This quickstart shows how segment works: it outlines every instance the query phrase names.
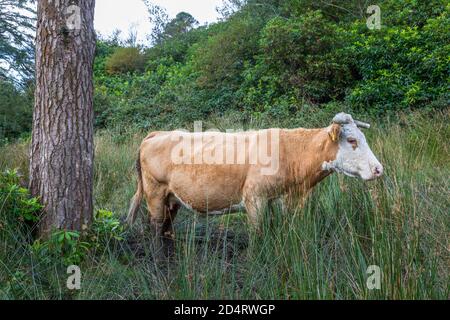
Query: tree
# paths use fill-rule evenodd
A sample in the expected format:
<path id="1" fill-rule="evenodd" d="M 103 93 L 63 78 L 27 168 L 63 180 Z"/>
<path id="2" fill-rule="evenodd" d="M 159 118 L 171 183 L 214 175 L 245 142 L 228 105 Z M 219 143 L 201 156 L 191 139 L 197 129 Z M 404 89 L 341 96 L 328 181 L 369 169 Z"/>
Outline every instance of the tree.
<path id="1" fill-rule="evenodd" d="M 31 0 L 0 0 L 0 79 L 6 79 L 20 83 L 24 83 L 32 77 L 33 71 L 34 49 L 33 38 L 33 34 L 35 30 L 35 12 L 29 4 L 35 1 Z M 16 75 L 13 78 L 12 74 Z"/>
<path id="2" fill-rule="evenodd" d="M 242 9 L 246 2 L 243 0 L 223 0 L 221 6 L 216 8 L 217 14 L 218 12 L 222 20 L 226 21 L 225 20 L 229 19 L 232 15 Z"/>
<path id="3" fill-rule="evenodd" d="M 165 26 L 163 34 L 163 38 L 166 39 L 172 38 L 178 36 L 176 35 L 184 34 L 191 30 L 200 23 L 196 20 L 193 16 L 185 12 L 181 12 L 176 15 L 177 16 L 173 19 Z"/>
<path id="4" fill-rule="evenodd" d="M 38 0 L 38 16 L 36 46 L 36 80 L 35 103 L 33 116 L 32 143 L 30 154 L 30 189 L 33 195 L 39 197 L 44 207 L 45 213 L 40 223 L 40 234 L 45 237 L 52 229 L 83 230 L 91 223 L 93 212 L 93 160 L 94 156 L 93 139 L 93 65 L 95 50 L 95 35 L 93 22 L 95 1 L 51 0 Z"/>
<path id="5" fill-rule="evenodd" d="M 154 4 L 148 0 L 144 0 L 148 10 L 150 18 L 150 21 L 153 25 L 152 31 L 149 38 L 155 44 L 160 44 L 163 40 L 162 36 L 164 32 L 165 27 L 169 21 L 168 15 L 165 9 L 159 6 Z"/>
<path id="6" fill-rule="evenodd" d="M 128 47 L 124 48 L 117 48 L 113 54 L 106 59 L 105 67 L 108 74 L 118 74 L 132 72 L 142 71 L 145 66 L 145 57 L 140 52 L 139 48 L 133 47 Z"/>
<path id="7" fill-rule="evenodd" d="M 150 38 L 153 43 L 157 45 L 160 44 L 166 40 L 173 38 L 180 35 L 185 34 L 197 26 L 198 26 L 199 22 L 189 13 L 183 12 L 178 13 L 174 19 L 170 20 L 168 15 L 165 9 L 159 6 L 154 4 L 149 0 L 143 0 L 146 5 L 150 16 L 150 21 L 153 25 L 152 34 L 151 32 Z"/>

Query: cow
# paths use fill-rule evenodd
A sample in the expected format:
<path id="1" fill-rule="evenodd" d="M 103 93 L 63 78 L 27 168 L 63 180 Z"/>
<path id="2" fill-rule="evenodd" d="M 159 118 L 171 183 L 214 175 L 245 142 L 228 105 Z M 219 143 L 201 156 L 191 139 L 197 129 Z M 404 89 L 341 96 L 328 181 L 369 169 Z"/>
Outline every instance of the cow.
<path id="1" fill-rule="evenodd" d="M 183 207 L 204 215 L 217 215 L 246 210 L 251 224 L 257 227 L 260 220 L 261 210 L 272 201 L 281 198 L 295 189 L 302 195 L 307 195 L 315 185 L 334 172 L 368 181 L 383 176 L 383 167 L 372 152 L 360 128 L 370 128 L 369 124 L 354 120 L 350 114 L 341 113 L 335 116 L 330 126 L 317 129 L 270 129 L 255 131 L 227 133 L 215 132 L 190 133 L 185 131 L 155 132 L 148 135 L 141 144 L 136 165 L 137 171 L 137 190 L 132 200 L 127 220 L 128 224 L 133 224 L 143 196 L 147 202 L 151 224 L 158 236 L 171 234 L 173 221 L 179 209 Z M 261 159 L 260 154 L 267 157 Z"/>

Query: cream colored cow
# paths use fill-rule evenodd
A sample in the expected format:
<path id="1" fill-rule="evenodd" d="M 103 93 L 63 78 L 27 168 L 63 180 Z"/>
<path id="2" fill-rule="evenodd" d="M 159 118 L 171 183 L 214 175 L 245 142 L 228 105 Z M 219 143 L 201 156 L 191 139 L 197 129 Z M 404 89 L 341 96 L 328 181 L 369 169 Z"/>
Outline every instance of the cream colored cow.
<path id="1" fill-rule="evenodd" d="M 172 223 L 180 207 L 184 206 L 201 214 L 216 214 L 231 213 L 245 208 L 252 223 L 257 226 L 260 210 L 270 201 L 278 198 L 294 190 L 301 195 L 307 195 L 314 186 L 334 171 L 365 180 L 371 180 L 381 176 L 383 172 L 383 168 L 370 149 L 359 127 L 369 128 L 367 124 L 354 120 L 350 115 L 342 113 L 336 116 L 329 127 L 317 129 L 272 129 L 257 131 L 233 133 L 208 132 L 204 133 L 189 133 L 180 131 L 151 133 L 142 142 L 137 163 L 138 180 L 137 191 L 132 202 L 127 220 L 131 225 L 135 220 L 136 213 L 144 196 L 147 201 L 151 223 L 159 235 L 163 235 L 170 231 Z"/>

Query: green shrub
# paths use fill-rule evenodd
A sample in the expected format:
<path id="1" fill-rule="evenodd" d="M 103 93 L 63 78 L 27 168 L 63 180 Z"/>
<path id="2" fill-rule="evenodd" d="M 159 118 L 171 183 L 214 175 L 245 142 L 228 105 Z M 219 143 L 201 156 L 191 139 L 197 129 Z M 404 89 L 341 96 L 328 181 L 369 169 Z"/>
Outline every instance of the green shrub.
<path id="1" fill-rule="evenodd" d="M 413 26 L 388 27 L 371 32 L 366 30 L 363 24 L 354 23 L 352 31 L 355 36 L 353 44 L 346 51 L 355 63 L 354 67 L 361 78 L 348 97 L 349 103 L 359 109 L 364 109 L 369 112 L 379 113 L 407 108 L 427 107 L 432 104 L 436 107 L 442 108 L 448 106 L 449 98 L 448 87 L 450 83 L 448 54 L 450 50 L 450 20 L 447 11 L 437 17 L 427 20 L 423 27 Z"/>
<path id="2" fill-rule="evenodd" d="M 205 41 L 209 33 L 206 27 L 201 27 L 199 28 L 190 30 L 189 32 L 179 34 L 174 37 L 169 38 L 145 51 L 147 66 L 149 70 L 155 71 L 159 65 L 169 66 L 176 63 L 185 63 L 189 55 L 189 51 L 192 45 L 201 41 Z"/>
<path id="3" fill-rule="evenodd" d="M 109 57 L 114 54 L 114 53 L 120 46 L 116 41 L 104 40 L 98 40 L 96 44 L 96 48 L 94 64 L 93 68 L 94 70 L 94 79 L 100 76 L 105 75 L 106 69 L 106 62 Z"/>
<path id="4" fill-rule="evenodd" d="M 40 239 L 35 241 L 31 247 L 31 250 L 41 262 L 49 263 L 53 261 L 59 261 L 60 264 L 68 265 L 79 265 L 83 260 L 88 252 L 90 247 L 90 243 L 81 240 L 79 232 L 63 230 L 58 230 L 51 233 L 48 240 L 44 240 Z"/>
<path id="5" fill-rule="evenodd" d="M 248 19 L 232 19 L 225 24 L 219 25 L 215 27 L 217 30 L 215 34 L 210 35 L 206 41 L 198 43 L 193 54 L 192 61 L 194 69 L 199 75 L 197 80 L 200 86 L 207 87 L 216 87 L 221 85 L 230 83 L 235 84 L 240 80 L 240 76 L 247 63 L 252 60 L 258 49 L 258 35 L 261 25 L 259 21 Z"/>
<path id="6" fill-rule="evenodd" d="M 406 26 L 414 28 L 415 27 L 421 28 L 426 24 L 429 19 L 434 19 L 440 16 L 444 12 L 449 9 L 449 3 L 445 0 L 430 0 L 426 1 L 408 0 L 385 0 L 379 3 L 382 13 L 382 24 L 385 26 Z"/>
<path id="7" fill-rule="evenodd" d="M 90 231 L 90 238 L 97 248 L 101 246 L 105 247 L 113 240 L 120 241 L 124 240 L 124 227 L 118 218 L 110 211 L 101 209 L 96 211 L 93 224 Z"/>
<path id="8" fill-rule="evenodd" d="M 2 216 L 6 221 L 11 220 L 16 222 L 37 222 L 40 211 L 43 208 L 36 197 L 31 197 L 29 192 L 27 189 L 20 186 L 20 178 L 16 170 L 6 170 L 0 174 L 0 203 Z"/>
<path id="9" fill-rule="evenodd" d="M 125 48 L 117 48 L 113 54 L 106 60 L 105 66 L 107 73 L 111 75 L 125 73 L 129 73 L 141 71 L 144 69 L 145 62 L 144 57 L 140 52 L 139 48 L 131 47 Z"/>
<path id="10" fill-rule="evenodd" d="M 351 80 L 348 66 L 339 57 L 337 53 L 346 43 L 342 32 L 332 23 L 324 18 L 320 11 L 306 13 L 298 18 L 286 19 L 276 18 L 268 22 L 267 26 L 263 31 L 260 43 L 261 49 L 260 63 L 267 68 L 265 76 L 273 77 L 278 80 L 278 84 L 282 89 L 280 93 L 295 92 L 297 97 L 302 97 L 314 102 L 324 102 L 342 97 Z"/>
<path id="11" fill-rule="evenodd" d="M 43 262 L 49 262 L 57 260 L 66 265 L 70 265 L 74 264 L 78 265 L 86 258 L 89 253 L 97 254 L 101 254 L 115 241 L 124 241 L 124 229 L 122 224 L 114 215 L 111 211 L 103 210 L 97 210 L 91 228 L 85 232 L 70 231 L 66 230 L 56 230 L 50 234 L 49 238 L 45 240 L 39 239 L 34 242 L 31 247 L 32 252 Z"/>

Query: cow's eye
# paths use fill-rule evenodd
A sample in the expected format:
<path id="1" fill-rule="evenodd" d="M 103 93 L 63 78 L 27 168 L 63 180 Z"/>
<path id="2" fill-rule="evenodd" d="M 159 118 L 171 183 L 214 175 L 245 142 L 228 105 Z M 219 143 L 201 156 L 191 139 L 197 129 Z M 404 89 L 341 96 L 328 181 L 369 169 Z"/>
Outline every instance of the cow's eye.
<path id="1" fill-rule="evenodd" d="M 349 138 L 347 139 L 348 143 L 349 143 L 353 145 L 357 145 L 357 140 L 353 138 Z"/>

